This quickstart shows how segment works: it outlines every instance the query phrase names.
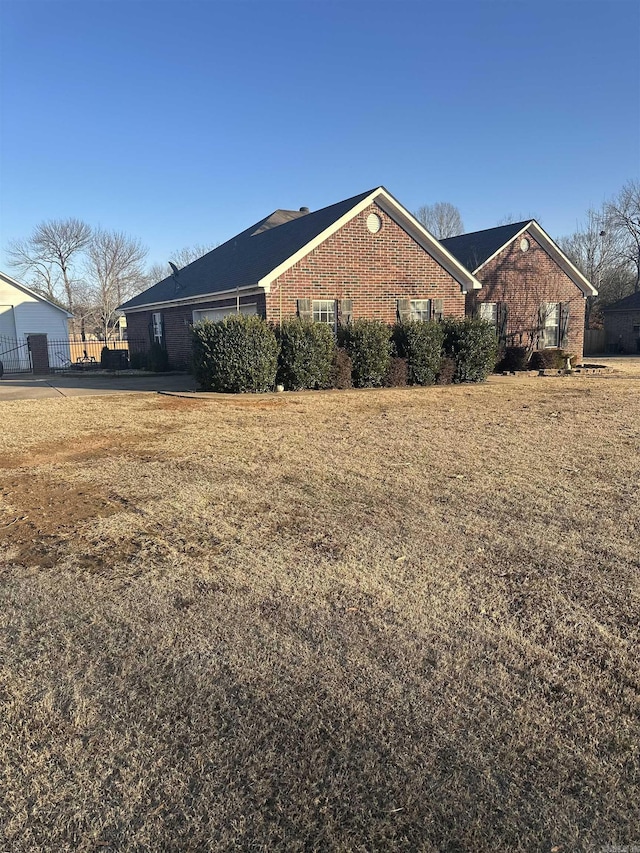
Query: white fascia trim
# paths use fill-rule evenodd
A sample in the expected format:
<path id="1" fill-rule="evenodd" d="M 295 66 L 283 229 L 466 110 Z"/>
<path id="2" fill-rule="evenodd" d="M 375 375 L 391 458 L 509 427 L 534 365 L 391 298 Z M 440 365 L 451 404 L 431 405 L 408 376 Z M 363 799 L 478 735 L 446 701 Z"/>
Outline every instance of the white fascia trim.
<path id="1" fill-rule="evenodd" d="M 473 289 L 481 289 L 482 284 L 452 255 L 395 199 L 381 186 L 367 196 L 336 221 L 258 282 L 259 286 L 264 287 L 265 292 L 270 292 L 271 284 L 279 277 L 374 202 L 383 210 L 447 270 L 460 285 L 463 293 Z"/>
<path id="2" fill-rule="evenodd" d="M 383 189 L 381 193 L 382 198 L 375 198 L 378 205 L 424 249 L 460 284 L 462 292 L 466 294 L 472 290 L 478 290 L 482 288 L 482 283 L 459 261 L 405 208 L 394 198 Z"/>
<path id="3" fill-rule="evenodd" d="M 366 197 L 304 246 L 271 271 L 257 283 L 260 287 L 264 287 L 266 292 L 270 292 L 270 286 L 276 279 L 317 247 L 372 203 L 381 191 L 381 187 L 373 191 Z"/>
<path id="4" fill-rule="evenodd" d="M 491 255 L 478 267 L 474 271 L 474 275 L 477 275 L 486 265 L 500 254 L 505 248 L 507 246 L 513 242 L 525 232 L 529 229 L 534 220 L 531 220 L 518 232 Z"/>
<path id="5" fill-rule="evenodd" d="M 491 261 L 496 257 L 509 245 L 517 240 L 524 232 L 529 231 L 574 283 L 580 289 L 584 296 L 598 296 L 598 291 L 578 269 L 562 251 L 552 238 L 545 232 L 536 220 L 530 220 L 523 228 L 488 258 L 474 271 L 476 275 Z"/>
<path id="6" fill-rule="evenodd" d="M 121 305 L 117 310 L 122 311 L 126 314 L 131 313 L 136 313 L 158 308 L 180 306 L 185 306 L 206 301 L 214 302 L 229 298 L 239 293 L 242 296 L 260 295 L 261 293 L 265 292 L 264 288 L 252 285 L 206 294 L 202 294 L 195 296 L 144 304 L 129 308 L 123 308 Z"/>
<path id="7" fill-rule="evenodd" d="M 14 279 L 4 272 L 0 272 L 0 277 L 4 278 L 8 283 L 16 287 L 36 299 L 52 307 L 65 314 L 69 318 L 73 318 L 73 314 L 62 308 L 39 294 L 20 282 Z"/>
<path id="8" fill-rule="evenodd" d="M 534 219 L 530 224 L 532 233 L 534 233 L 545 249 L 572 280 L 585 296 L 598 296 L 598 291 L 570 260 L 555 242 Z"/>

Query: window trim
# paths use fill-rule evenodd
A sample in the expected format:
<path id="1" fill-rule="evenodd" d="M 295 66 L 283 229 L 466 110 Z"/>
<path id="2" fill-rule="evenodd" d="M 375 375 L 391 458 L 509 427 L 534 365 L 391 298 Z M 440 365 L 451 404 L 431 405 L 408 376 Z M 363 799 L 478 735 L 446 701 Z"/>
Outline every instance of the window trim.
<path id="1" fill-rule="evenodd" d="M 329 326 L 335 333 L 337 329 L 337 304 L 335 299 L 311 299 L 311 315 L 313 323 L 322 323 Z M 331 311 L 325 306 L 331 305 Z M 322 319 L 325 314 L 327 319 Z M 331 315 L 331 321 L 328 320 Z M 322 305 L 323 307 L 318 307 Z"/>
<path id="2" fill-rule="evenodd" d="M 421 298 L 417 299 L 409 299 L 409 319 L 413 322 L 417 321 L 428 322 L 432 319 L 432 300 L 429 298 Z M 423 305 L 422 309 L 418 307 L 419 303 Z M 421 315 L 426 314 L 426 317 Z"/>
<path id="3" fill-rule="evenodd" d="M 561 303 L 557 302 L 550 302 L 545 304 L 545 314 L 543 328 L 543 332 L 544 348 L 558 348 L 560 344 L 561 308 Z M 549 336 L 549 330 L 555 329 L 554 340 L 553 344 L 548 342 Z M 555 320 L 554 324 L 549 324 L 549 320 L 553 316 Z"/>
<path id="4" fill-rule="evenodd" d="M 162 345 L 164 336 L 163 333 L 163 321 L 162 312 L 152 312 L 153 343 L 157 343 Z"/>

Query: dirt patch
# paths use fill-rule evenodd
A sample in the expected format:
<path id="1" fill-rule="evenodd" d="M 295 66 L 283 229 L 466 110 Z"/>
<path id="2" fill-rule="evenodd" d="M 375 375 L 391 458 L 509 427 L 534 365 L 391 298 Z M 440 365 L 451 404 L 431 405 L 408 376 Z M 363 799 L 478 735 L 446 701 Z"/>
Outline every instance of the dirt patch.
<path id="1" fill-rule="evenodd" d="M 0 549 L 11 563 L 49 567 L 54 565 L 59 553 L 59 548 L 74 525 L 97 518 L 111 515 L 123 509 L 123 501 L 115 495 L 105 494 L 87 485 L 80 486 L 22 475 L 4 482 L 0 490 Z"/>

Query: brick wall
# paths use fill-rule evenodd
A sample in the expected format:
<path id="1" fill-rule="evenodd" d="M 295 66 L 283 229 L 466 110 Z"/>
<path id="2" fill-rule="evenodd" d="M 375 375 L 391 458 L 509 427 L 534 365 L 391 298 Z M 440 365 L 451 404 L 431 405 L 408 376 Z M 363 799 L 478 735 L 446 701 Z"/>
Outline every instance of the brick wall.
<path id="1" fill-rule="evenodd" d="M 483 289 L 467 295 L 467 313 L 474 314 L 480 302 L 507 302 L 507 330 L 508 342 L 518 345 L 535 347 L 537 332 L 539 307 L 542 302 L 569 302 L 569 313 L 567 343 L 564 348 L 581 359 L 583 355 L 585 300 L 580 290 L 530 234 L 525 231 L 475 275 L 483 283 Z M 521 251 L 520 244 L 523 237 L 529 241 L 530 247 L 525 253 Z"/>
<path id="2" fill-rule="evenodd" d="M 175 369 L 184 369 L 188 367 L 191 359 L 191 342 L 190 327 L 193 323 L 193 311 L 210 308 L 236 308 L 236 296 L 218 301 L 207 301 L 195 304 L 167 307 L 160 309 L 164 323 L 165 340 L 170 366 Z M 148 349 L 152 341 L 150 330 L 151 318 L 154 311 L 127 313 L 127 336 L 130 342 L 130 352 Z M 265 317 L 265 299 L 264 294 L 249 296 L 241 296 L 240 305 L 257 304 L 257 311 L 260 316 Z"/>
<path id="3" fill-rule="evenodd" d="M 604 315 L 604 325 L 606 337 L 606 347 L 608 352 L 620 352 L 630 354 L 636 354 L 640 352 L 640 311 L 626 310 L 628 311 L 606 311 Z M 638 331 L 633 331 L 635 326 Z"/>
<path id="4" fill-rule="evenodd" d="M 389 323 L 396 322 L 397 298 L 427 299 L 440 298 L 444 299 L 444 314 L 451 316 L 464 316 L 464 298 L 459 283 L 448 273 L 377 205 L 373 204 L 354 218 L 276 280 L 272 285 L 266 301 L 267 320 L 274 322 L 296 315 L 298 298 L 333 299 L 351 298 L 353 302 L 353 318 L 374 318 Z M 366 226 L 367 217 L 374 211 L 382 220 L 382 227 L 377 234 L 370 233 Z"/>

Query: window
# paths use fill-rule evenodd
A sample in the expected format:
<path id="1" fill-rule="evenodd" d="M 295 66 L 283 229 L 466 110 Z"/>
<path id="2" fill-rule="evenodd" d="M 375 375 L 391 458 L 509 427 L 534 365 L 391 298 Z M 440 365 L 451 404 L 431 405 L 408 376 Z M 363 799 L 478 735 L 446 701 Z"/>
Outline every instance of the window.
<path id="1" fill-rule="evenodd" d="M 543 333 L 544 337 L 544 348 L 558 347 L 559 343 L 560 309 L 560 303 L 546 303 L 546 309 L 544 317 Z"/>
<path id="2" fill-rule="evenodd" d="M 198 309 L 193 311 L 193 322 L 196 323 L 205 320 L 209 320 L 213 322 L 217 322 L 227 316 L 237 314 L 236 304 L 222 308 L 216 308 Z M 240 305 L 240 314 L 245 315 L 257 315 L 257 303 L 245 304 Z"/>
<path id="3" fill-rule="evenodd" d="M 312 316 L 314 322 L 329 324 L 333 330 L 336 326 L 336 305 L 335 300 L 312 300 Z"/>
<path id="4" fill-rule="evenodd" d="M 152 313 L 153 343 L 162 344 L 163 335 L 162 331 L 162 315 L 159 311 L 158 313 Z"/>
<path id="5" fill-rule="evenodd" d="M 429 299 L 420 299 L 416 300 L 410 300 L 410 319 L 413 321 L 429 321 L 431 318 L 431 307 Z"/>
<path id="6" fill-rule="evenodd" d="M 480 303 L 480 311 L 479 313 L 480 319 L 484 320 L 496 326 L 497 326 L 497 303 L 485 302 L 487 303 Z"/>

